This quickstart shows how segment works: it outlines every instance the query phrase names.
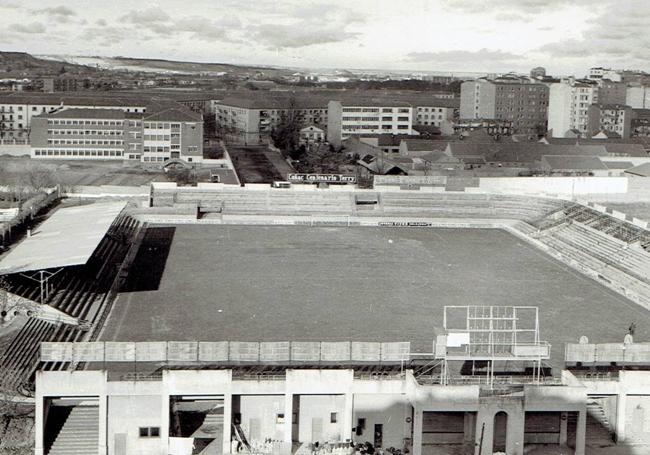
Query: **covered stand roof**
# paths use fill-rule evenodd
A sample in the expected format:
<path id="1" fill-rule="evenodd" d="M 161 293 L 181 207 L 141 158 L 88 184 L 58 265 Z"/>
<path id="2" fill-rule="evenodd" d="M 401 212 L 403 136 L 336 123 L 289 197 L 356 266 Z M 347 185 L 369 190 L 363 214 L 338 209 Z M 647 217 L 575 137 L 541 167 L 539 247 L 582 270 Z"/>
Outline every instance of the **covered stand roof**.
<path id="1" fill-rule="evenodd" d="M 55 212 L 32 232 L 30 237 L 26 238 L 22 241 L 0 260 L 0 274 L 16 273 L 85 264 L 92 255 L 111 225 L 125 207 L 127 202 L 120 201 L 63 208 Z"/>

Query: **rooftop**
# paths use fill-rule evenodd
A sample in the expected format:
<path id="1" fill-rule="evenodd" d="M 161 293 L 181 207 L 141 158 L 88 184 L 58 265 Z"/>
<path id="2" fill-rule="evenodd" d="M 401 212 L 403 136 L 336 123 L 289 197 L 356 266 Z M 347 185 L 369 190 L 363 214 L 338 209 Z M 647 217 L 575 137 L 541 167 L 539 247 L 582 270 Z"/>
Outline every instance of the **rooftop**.
<path id="1" fill-rule="evenodd" d="M 431 151 L 444 149 L 446 145 L 444 142 L 436 140 L 409 139 L 402 139 L 402 142 L 405 144 L 409 151 Z"/>
<path id="2" fill-rule="evenodd" d="M 125 207 L 126 202 L 107 202 L 59 209 L 33 231 L 31 235 L 19 243 L 6 254 L 0 261 L 0 274 L 6 274 L 40 270 L 84 264 L 88 261 L 113 222 Z"/>
<path id="3" fill-rule="evenodd" d="M 103 109 L 81 108 L 62 108 L 62 109 L 49 113 L 40 115 L 39 117 L 52 118 L 80 119 L 123 119 L 127 117 L 127 113 L 120 109 Z"/>
<path id="4" fill-rule="evenodd" d="M 202 122 L 203 118 L 201 114 L 192 111 L 179 105 L 176 107 L 168 107 L 151 113 L 149 110 L 144 117 L 144 121 L 166 121 L 189 122 Z"/>
<path id="5" fill-rule="evenodd" d="M 583 171 L 588 170 L 606 170 L 608 169 L 598 157 L 594 156 L 564 155 L 544 155 L 542 159 L 551 169 L 560 170 L 579 170 Z"/>
<path id="6" fill-rule="evenodd" d="M 103 92 L 66 92 L 62 93 L 20 92 L 10 92 L 6 93 L 0 93 L 0 104 L 22 104 L 45 105 L 68 105 L 91 106 L 113 106 L 136 107 L 145 107 L 150 100 L 139 95 L 135 95 L 130 96 L 123 94 L 116 95 Z"/>

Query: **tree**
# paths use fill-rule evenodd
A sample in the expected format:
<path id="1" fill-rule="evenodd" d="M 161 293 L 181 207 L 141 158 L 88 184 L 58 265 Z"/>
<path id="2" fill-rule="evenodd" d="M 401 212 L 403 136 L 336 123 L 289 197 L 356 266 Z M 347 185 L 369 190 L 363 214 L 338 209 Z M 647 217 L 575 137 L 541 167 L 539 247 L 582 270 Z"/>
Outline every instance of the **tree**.
<path id="1" fill-rule="evenodd" d="M 344 153 L 336 150 L 332 147 L 319 142 L 307 148 L 305 155 L 302 158 L 299 167 L 302 172 L 315 173 L 335 173 L 339 172 L 339 167 L 348 161 Z"/>
<path id="2" fill-rule="evenodd" d="M 291 153 L 297 149 L 299 144 L 299 139 L 301 124 L 298 118 L 295 106 L 295 98 L 291 97 L 289 100 L 288 107 L 283 115 L 282 115 L 280 123 L 271 131 L 271 139 L 276 147 L 285 152 Z"/>
<path id="3" fill-rule="evenodd" d="M 56 186 L 57 182 L 55 172 L 51 169 L 44 166 L 35 166 L 31 168 L 21 176 L 21 182 L 23 186 L 30 188 L 36 191 L 39 191 Z"/>

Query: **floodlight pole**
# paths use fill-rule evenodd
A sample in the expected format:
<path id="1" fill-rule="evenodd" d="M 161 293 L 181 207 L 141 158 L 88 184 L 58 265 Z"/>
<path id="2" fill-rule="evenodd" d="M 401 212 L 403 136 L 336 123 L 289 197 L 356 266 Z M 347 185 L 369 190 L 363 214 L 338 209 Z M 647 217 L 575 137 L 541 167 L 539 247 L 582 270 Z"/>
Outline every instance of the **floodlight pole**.
<path id="1" fill-rule="evenodd" d="M 44 272 L 43 270 L 40 270 L 40 278 L 39 282 L 40 286 L 40 303 L 42 304 L 46 303 L 44 301 L 44 288 L 43 284 L 44 276 L 43 278 Z"/>

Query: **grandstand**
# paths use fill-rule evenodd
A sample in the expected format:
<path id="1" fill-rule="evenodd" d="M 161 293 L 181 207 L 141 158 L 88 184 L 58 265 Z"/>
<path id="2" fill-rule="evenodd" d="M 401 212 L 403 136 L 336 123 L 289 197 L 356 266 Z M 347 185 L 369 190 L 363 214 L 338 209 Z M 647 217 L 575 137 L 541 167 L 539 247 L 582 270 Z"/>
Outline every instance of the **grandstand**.
<path id="1" fill-rule="evenodd" d="M 31 310 L 21 328 L 12 332 L 12 338 L 4 342 L 4 348 L 0 355 L 0 390 L 28 392 L 34 372 L 39 365 L 39 344 L 44 341 L 82 341 L 95 337 L 105 318 L 115 291 L 114 284 L 133 237 L 139 228 L 139 223 L 121 212 L 125 204 L 120 202 L 87 205 L 59 209 L 29 237 L 19 244 L 0 260 L 0 267 L 4 272 L 4 290 L 24 298 L 36 305 L 44 305 L 55 309 L 77 320 L 77 324 L 54 323 L 35 316 Z M 47 363 L 40 366 L 46 370 L 66 369 L 69 365 L 62 363 Z M 60 230 L 69 220 L 78 226 L 75 230 Z M 88 223 L 80 225 L 78 216 L 88 216 Z M 105 219 L 97 218 L 96 213 L 104 213 Z"/>

